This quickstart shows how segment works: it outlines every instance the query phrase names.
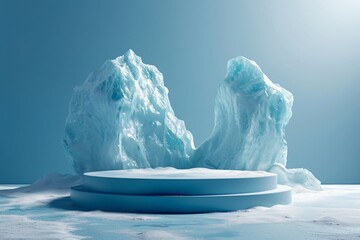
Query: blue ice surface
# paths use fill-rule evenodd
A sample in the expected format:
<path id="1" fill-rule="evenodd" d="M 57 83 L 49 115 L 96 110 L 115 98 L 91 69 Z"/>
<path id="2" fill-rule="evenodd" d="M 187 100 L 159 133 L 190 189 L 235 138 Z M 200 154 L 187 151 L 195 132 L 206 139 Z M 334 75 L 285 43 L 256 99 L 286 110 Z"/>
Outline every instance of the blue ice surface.
<path id="1" fill-rule="evenodd" d="M 105 62 L 100 69 L 92 73 L 82 85 L 75 88 L 70 104 L 65 130 L 64 145 L 67 152 L 77 173 L 81 174 L 85 172 L 118 169 L 169 167 L 184 168 L 202 167 L 216 169 L 263 170 L 278 173 L 278 183 L 290 185 L 300 185 L 309 189 L 321 190 L 320 182 L 307 169 L 286 169 L 287 155 L 287 144 L 285 138 L 285 128 L 292 114 L 293 95 L 288 91 L 277 84 L 272 83 L 255 62 L 241 56 L 229 61 L 225 79 L 220 85 L 215 102 L 215 125 L 211 136 L 195 150 L 192 134 L 186 129 L 184 122 L 176 117 L 168 97 L 168 90 L 165 86 L 162 75 L 155 66 L 144 64 L 139 56 L 130 49 L 125 55 Z"/>
<path id="2" fill-rule="evenodd" d="M 3 190 L 0 184 L 0 239 L 28 239 L 32 237 L 38 239 L 168 239 L 267 239 L 288 240 L 290 235 L 292 240 L 313 239 L 358 239 L 360 219 L 360 204 L 358 200 L 360 196 L 359 186 L 354 185 L 342 186 L 337 185 L 325 186 L 325 192 L 310 192 L 295 195 L 296 199 L 292 205 L 284 206 L 279 205 L 271 208 L 257 208 L 241 211 L 222 213 L 198 214 L 144 214 L 116 213 L 96 211 L 82 211 L 69 199 L 67 191 L 61 193 L 57 188 L 65 186 L 56 178 L 47 178 L 41 183 L 49 185 L 49 180 L 54 179 L 50 184 L 55 183 L 44 192 L 44 186 L 37 186 L 35 190 L 41 190 L 28 192 L 29 189 L 16 190 L 12 194 Z M 65 178 L 67 187 L 69 178 Z"/>

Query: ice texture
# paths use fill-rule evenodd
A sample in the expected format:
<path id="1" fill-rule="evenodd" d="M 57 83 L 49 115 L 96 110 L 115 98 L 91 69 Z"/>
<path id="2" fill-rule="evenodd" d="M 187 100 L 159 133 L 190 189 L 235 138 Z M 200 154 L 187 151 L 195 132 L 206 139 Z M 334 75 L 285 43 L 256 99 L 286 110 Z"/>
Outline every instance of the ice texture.
<path id="1" fill-rule="evenodd" d="M 220 85 L 215 102 L 215 126 L 210 137 L 195 150 L 192 134 L 186 129 L 184 122 L 176 118 L 168 98 L 168 89 L 164 86 L 163 77 L 156 67 L 146 64 L 130 49 L 125 55 L 105 62 L 101 68 L 90 75 L 83 85 L 75 88 L 70 104 L 68 117 L 66 123 L 64 141 L 65 148 L 72 161 L 75 171 L 80 174 L 90 171 L 142 168 L 173 167 L 182 169 L 200 167 L 219 169 L 250 170 L 262 170 L 277 173 L 279 183 L 302 186 L 316 190 L 322 189 L 320 183 L 307 169 L 286 169 L 287 155 L 287 144 L 285 140 L 285 128 L 292 114 L 293 97 L 291 93 L 277 84 L 272 83 L 255 62 L 242 57 L 233 58 L 228 62 L 227 75 Z"/>
<path id="2" fill-rule="evenodd" d="M 278 182 L 290 185 L 298 184 L 311 189 L 321 189 L 320 183 L 307 169 L 295 169 L 289 170 L 285 168 L 287 160 L 287 143 L 285 139 L 285 128 L 292 115 L 293 95 L 281 86 L 270 81 L 255 62 L 243 57 L 237 57 L 228 62 L 226 77 L 220 85 L 215 101 L 215 125 L 211 136 L 195 150 L 192 161 L 196 167 L 203 167 L 219 169 L 260 170 L 270 171 L 278 174 Z"/>
<path id="3" fill-rule="evenodd" d="M 168 97 L 168 90 L 164 85 L 163 77 L 156 67 L 146 64 L 130 49 L 125 55 L 105 62 L 100 69 L 89 76 L 82 86 L 75 88 L 70 104 L 68 117 L 66 122 L 64 144 L 77 173 L 100 170 L 162 167 L 191 168 L 190 159 L 194 149 L 193 137 L 190 132 L 186 130 L 184 122 L 176 118 Z"/>

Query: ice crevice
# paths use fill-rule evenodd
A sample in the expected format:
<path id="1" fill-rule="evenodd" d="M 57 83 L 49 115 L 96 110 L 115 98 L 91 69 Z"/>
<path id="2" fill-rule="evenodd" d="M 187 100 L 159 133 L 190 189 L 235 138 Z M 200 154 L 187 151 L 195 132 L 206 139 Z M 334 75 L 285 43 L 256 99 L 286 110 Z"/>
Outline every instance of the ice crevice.
<path id="1" fill-rule="evenodd" d="M 285 128 L 292 116 L 293 95 L 281 86 L 270 81 L 255 62 L 243 57 L 232 58 L 228 63 L 225 79 L 221 83 L 215 101 L 215 124 L 212 133 L 199 147 L 195 148 L 191 132 L 187 130 L 184 122 L 176 117 L 168 97 L 168 90 L 164 84 L 163 76 L 155 66 L 144 64 L 139 56 L 130 49 L 125 55 L 105 62 L 99 69 L 91 74 L 81 86 L 75 88 L 69 107 L 69 112 L 66 122 L 64 138 L 64 146 L 76 172 L 80 174 L 90 171 L 141 168 L 174 167 L 181 169 L 200 167 L 219 169 L 250 170 L 263 170 L 277 173 L 279 183 L 290 185 L 300 185 L 311 190 L 321 190 L 320 182 L 307 169 L 286 169 L 287 157 L 287 144 L 285 138 Z"/>

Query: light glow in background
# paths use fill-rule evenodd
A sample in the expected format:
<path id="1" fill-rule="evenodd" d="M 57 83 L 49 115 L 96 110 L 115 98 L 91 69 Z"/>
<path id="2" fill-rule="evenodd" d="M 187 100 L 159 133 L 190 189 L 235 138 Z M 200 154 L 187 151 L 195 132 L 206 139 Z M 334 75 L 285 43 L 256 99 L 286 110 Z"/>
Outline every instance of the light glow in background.
<path id="1" fill-rule="evenodd" d="M 360 1 L 353 0 L 337 1 L 259 1 L 189 1 L 108 1 L 80 0 L 50 1 L 0 0 L 0 183 L 28 183 L 49 172 L 72 172 L 63 150 L 61 141 L 70 98 L 74 87 L 81 84 L 90 72 L 98 68 L 107 59 L 122 55 L 130 48 L 147 63 L 157 66 L 164 75 L 165 84 L 170 90 L 169 96 L 176 115 L 185 121 L 187 128 L 193 133 L 197 147 L 211 132 L 214 120 L 214 101 L 218 86 L 225 75 L 227 60 L 240 55 L 256 61 L 272 81 L 278 83 L 293 93 L 295 98 L 292 117 L 286 132 L 289 149 L 288 167 L 303 167 L 308 169 L 324 183 L 360 183 Z"/>

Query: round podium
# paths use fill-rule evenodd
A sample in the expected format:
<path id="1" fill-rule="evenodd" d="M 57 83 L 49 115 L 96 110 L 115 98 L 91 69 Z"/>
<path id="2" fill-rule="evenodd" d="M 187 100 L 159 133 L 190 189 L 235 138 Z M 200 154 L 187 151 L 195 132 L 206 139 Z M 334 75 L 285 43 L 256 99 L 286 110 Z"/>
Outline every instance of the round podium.
<path id="1" fill-rule="evenodd" d="M 291 200 L 291 187 L 277 185 L 276 174 L 260 171 L 217 170 L 200 168 L 188 169 L 159 168 L 155 169 L 140 169 L 88 172 L 83 175 L 83 185 L 71 188 L 71 199 L 82 208 L 112 211 L 154 213 L 197 213 L 227 211 L 232 211 L 259 206 L 269 207 L 278 204 L 289 204 Z"/>

